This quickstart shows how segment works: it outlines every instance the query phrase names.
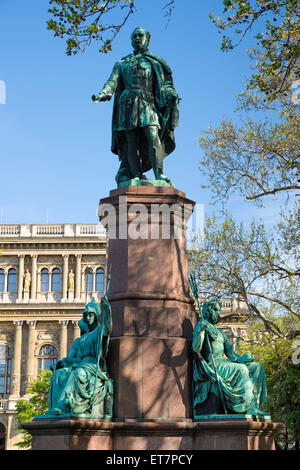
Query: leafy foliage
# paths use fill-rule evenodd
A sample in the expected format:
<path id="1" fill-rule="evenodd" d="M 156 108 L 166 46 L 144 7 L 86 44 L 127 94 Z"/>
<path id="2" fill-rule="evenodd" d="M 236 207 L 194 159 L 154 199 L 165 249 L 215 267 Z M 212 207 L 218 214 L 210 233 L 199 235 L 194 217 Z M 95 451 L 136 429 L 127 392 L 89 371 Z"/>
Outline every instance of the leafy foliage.
<path id="1" fill-rule="evenodd" d="M 224 36 L 222 49 L 227 52 L 240 44 L 247 33 L 257 26 L 261 31 L 254 35 L 259 47 L 250 49 L 248 53 L 255 72 L 246 83 L 246 90 L 237 97 L 238 125 L 234 124 L 232 119 L 224 118 L 217 128 L 210 127 L 199 139 L 200 146 L 204 152 L 204 158 L 201 162 L 201 170 L 208 176 L 214 202 L 220 201 L 225 202 L 234 192 L 238 192 L 243 198 L 261 205 L 268 195 L 276 196 L 284 193 L 289 197 L 296 190 L 300 189 L 299 179 L 300 161 L 300 121 L 299 108 L 300 100 L 292 84 L 300 84 L 300 71 L 299 65 L 300 51 L 300 17 L 299 2 L 294 0 L 278 1 L 249 0 L 244 2 L 240 0 L 224 1 L 224 13 L 231 13 L 225 20 L 210 14 L 211 18 L 220 31 L 239 26 L 243 29 L 235 30 L 235 34 L 241 36 L 237 44 L 233 45 L 228 36 Z M 263 119 L 255 120 L 248 112 L 259 112 Z M 275 19 L 276 14 L 276 25 L 271 22 L 270 15 Z"/>
<path id="2" fill-rule="evenodd" d="M 273 421 L 277 422 L 281 422 L 285 424 L 285 429 L 276 438 L 277 447 L 281 449 L 295 448 L 299 448 L 300 434 L 300 398 L 298 392 L 300 388 L 300 364 L 296 364 L 292 362 L 293 345 L 293 341 L 285 338 L 279 338 L 275 339 L 265 331 L 262 323 L 256 322 L 249 331 L 249 336 L 250 342 L 244 342 L 240 343 L 239 353 L 243 354 L 244 352 L 248 351 L 254 356 L 256 361 L 261 363 L 265 370 L 268 396 L 264 409 L 270 413 Z"/>
<path id="3" fill-rule="evenodd" d="M 134 0 L 49 0 L 52 7 L 48 10 L 52 17 L 47 23 L 48 29 L 53 31 L 55 37 L 66 38 L 66 43 L 67 47 L 66 52 L 68 56 L 85 50 L 90 44 L 92 40 L 100 41 L 101 45 L 100 52 L 107 53 L 111 48 L 111 43 L 134 11 Z M 110 14 L 110 24 L 105 24 L 105 17 Z M 112 14 L 119 13 L 119 17 L 115 18 Z"/>
<path id="4" fill-rule="evenodd" d="M 239 37 L 235 44 L 230 36 L 224 34 L 221 49 L 225 51 L 229 51 L 238 46 L 249 32 L 256 28 L 259 30 L 253 35 L 257 42 L 257 47 L 254 51 L 258 58 L 256 65 L 256 71 L 252 76 L 249 85 L 251 89 L 257 88 L 268 96 L 269 100 L 273 101 L 280 95 L 291 88 L 292 81 L 300 78 L 299 60 L 300 56 L 300 9 L 298 0 L 275 1 L 257 0 L 223 0 L 224 12 L 224 17 L 215 16 L 214 12 L 210 12 L 210 17 L 220 32 L 230 30 L 232 36 Z"/>
<path id="5" fill-rule="evenodd" d="M 36 415 L 44 415 L 48 408 L 48 396 L 52 372 L 48 370 L 40 370 L 40 378 L 31 382 L 27 382 L 28 386 L 27 393 L 31 395 L 29 399 L 19 399 L 16 405 L 18 428 L 23 435 L 23 440 L 16 445 L 20 448 L 27 449 L 31 447 L 32 437 L 22 426 L 22 423 L 32 421 Z"/>
<path id="6" fill-rule="evenodd" d="M 250 317 L 254 320 L 260 320 L 264 325 L 265 329 L 277 337 L 282 337 L 285 331 L 264 312 L 272 312 L 275 308 L 277 315 L 292 317 L 296 322 L 300 320 L 299 310 L 300 302 L 298 288 L 300 273 L 295 267 L 299 261 L 298 255 L 289 250 L 284 253 L 280 250 L 280 244 L 284 243 L 286 225 L 279 226 L 277 239 L 265 229 L 264 224 L 253 221 L 247 229 L 242 223 L 238 225 L 231 216 L 227 215 L 221 224 L 215 216 L 207 218 L 204 230 L 204 240 L 195 240 L 194 249 L 190 251 L 190 269 L 196 276 L 200 294 L 206 298 L 223 297 L 239 298 L 246 303 Z"/>
<path id="7" fill-rule="evenodd" d="M 204 152 L 204 157 L 201 161 L 201 171 L 208 175 L 214 201 L 220 201 L 225 202 L 233 192 L 239 192 L 242 197 L 250 201 L 255 201 L 258 205 L 262 205 L 262 201 L 265 197 L 279 193 L 291 194 L 291 192 L 300 189 L 298 180 L 299 176 L 300 134 L 300 118 L 297 108 L 291 104 L 285 99 L 272 106 L 264 101 L 257 95 L 250 95 L 246 92 L 238 98 L 238 109 L 248 111 L 252 109 L 265 112 L 264 119 L 257 121 L 247 115 L 245 120 L 240 119 L 239 125 L 234 125 L 232 119 L 223 119 L 219 127 L 215 128 L 211 126 L 199 139 L 200 146 Z M 277 119 L 269 119 L 275 115 Z"/>

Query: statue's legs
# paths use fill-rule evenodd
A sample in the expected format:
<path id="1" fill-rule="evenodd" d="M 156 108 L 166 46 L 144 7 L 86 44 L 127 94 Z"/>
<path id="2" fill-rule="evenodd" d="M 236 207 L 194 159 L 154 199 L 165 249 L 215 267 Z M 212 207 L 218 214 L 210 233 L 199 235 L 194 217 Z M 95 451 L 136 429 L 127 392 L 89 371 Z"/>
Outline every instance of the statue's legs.
<path id="1" fill-rule="evenodd" d="M 148 126 L 143 128 L 143 132 L 145 136 L 147 141 L 148 151 L 153 170 L 154 171 L 155 179 L 158 179 L 163 172 L 163 163 L 162 150 L 161 143 L 159 138 L 157 126 Z"/>
<path id="2" fill-rule="evenodd" d="M 146 142 L 147 151 L 154 173 L 155 179 L 160 180 L 170 181 L 170 179 L 163 175 L 163 151 L 158 131 L 158 127 L 153 125 L 139 128 L 125 132 L 127 145 L 128 164 L 132 178 L 142 178 L 142 174 L 141 159 L 139 154 L 140 142 L 142 136 Z"/>
<path id="3" fill-rule="evenodd" d="M 159 135 L 157 126 L 152 125 L 142 128 L 147 141 L 149 155 L 152 166 L 156 180 L 164 180 L 169 182 L 171 180 L 163 175 L 163 151 L 162 146 Z"/>
<path id="4" fill-rule="evenodd" d="M 135 129 L 130 131 L 126 131 L 127 148 L 128 162 L 132 178 L 139 178 L 142 176 L 142 172 L 140 158 L 138 153 L 139 143 L 139 132 L 138 134 L 139 129 Z"/>
<path id="5" fill-rule="evenodd" d="M 115 178 L 118 185 L 118 187 L 121 182 L 126 181 L 132 179 L 132 177 L 129 165 L 128 158 L 128 145 L 126 137 L 126 135 L 122 135 L 121 131 L 118 135 L 119 154 L 119 158 L 121 162 L 120 167 Z"/>

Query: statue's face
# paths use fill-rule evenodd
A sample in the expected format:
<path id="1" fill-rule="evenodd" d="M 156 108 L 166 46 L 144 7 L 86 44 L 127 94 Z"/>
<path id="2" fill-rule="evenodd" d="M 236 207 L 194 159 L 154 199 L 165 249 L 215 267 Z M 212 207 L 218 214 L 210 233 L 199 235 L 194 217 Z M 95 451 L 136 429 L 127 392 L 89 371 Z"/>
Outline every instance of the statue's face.
<path id="1" fill-rule="evenodd" d="M 147 34 L 147 33 L 144 29 L 140 28 L 136 28 L 133 32 L 131 36 L 132 46 L 135 52 L 144 51 L 147 49 L 149 40 Z"/>
<path id="2" fill-rule="evenodd" d="M 220 304 L 216 302 L 216 303 L 209 305 L 209 309 L 210 321 L 212 324 L 217 324 L 220 318 Z"/>
<path id="3" fill-rule="evenodd" d="M 86 317 L 87 321 L 90 326 L 94 323 L 95 316 L 93 312 L 87 312 Z"/>

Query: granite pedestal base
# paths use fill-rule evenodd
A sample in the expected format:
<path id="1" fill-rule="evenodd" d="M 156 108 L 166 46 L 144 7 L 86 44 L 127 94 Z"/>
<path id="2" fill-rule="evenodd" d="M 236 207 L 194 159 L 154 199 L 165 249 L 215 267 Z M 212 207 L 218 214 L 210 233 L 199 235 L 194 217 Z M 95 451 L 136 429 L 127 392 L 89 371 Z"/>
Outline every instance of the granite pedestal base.
<path id="1" fill-rule="evenodd" d="M 194 325 L 197 319 L 189 292 L 188 271 L 188 260 L 186 248 L 186 224 L 193 211 L 194 202 L 186 198 L 184 193 L 171 187 L 137 186 L 128 186 L 110 191 L 110 196 L 101 200 L 98 213 L 102 223 L 107 227 L 109 235 L 107 265 L 111 267 L 111 279 L 108 297 L 112 309 L 113 325 L 107 362 L 109 372 L 114 382 L 114 401 L 113 414 L 115 421 L 123 421 L 127 419 L 138 420 L 169 419 L 175 422 L 192 418 L 192 409 L 191 344 Z"/>
<path id="2" fill-rule="evenodd" d="M 173 421 L 141 421 L 105 422 L 91 419 L 77 418 L 59 418 L 55 419 L 40 419 L 23 425 L 32 435 L 32 450 L 168 450 L 172 451 L 181 450 L 197 451 L 202 450 L 275 450 L 274 436 L 284 425 L 267 421 L 255 421 L 251 419 L 214 419 L 195 422 L 191 420 Z"/>

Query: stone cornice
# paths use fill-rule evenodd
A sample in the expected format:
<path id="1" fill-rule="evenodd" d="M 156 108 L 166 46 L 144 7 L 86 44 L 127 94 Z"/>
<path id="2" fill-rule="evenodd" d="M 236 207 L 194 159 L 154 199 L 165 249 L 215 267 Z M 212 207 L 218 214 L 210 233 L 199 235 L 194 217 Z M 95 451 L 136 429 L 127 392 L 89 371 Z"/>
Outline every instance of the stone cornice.
<path id="1" fill-rule="evenodd" d="M 15 323 L 18 321 L 29 321 L 33 320 L 38 321 L 54 321 L 63 320 L 78 321 L 82 317 L 82 313 L 83 309 L 77 312 L 36 312 L 35 314 L 31 312 L 23 313 L 21 312 L 8 315 L 0 315 L 0 331 L 1 329 L 1 324 L 9 322 L 11 323 Z"/>
<path id="2" fill-rule="evenodd" d="M 2 318 L 6 315 L 7 316 L 24 314 L 25 315 L 33 313 L 43 314 L 44 313 L 46 314 L 56 312 L 60 314 L 64 311 L 83 311 L 85 304 L 84 302 L 80 302 L 76 303 L 67 303 L 63 304 L 51 303 L 44 304 L 38 303 L 16 304 L 0 304 L 0 318 Z"/>
<path id="3" fill-rule="evenodd" d="M 57 254 L 62 255 L 63 253 L 74 254 L 79 251 L 82 254 L 90 254 L 91 251 L 97 254 L 106 254 L 107 240 L 78 240 L 78 239 L 70 241 L 62 240 L 27 240 L 0 240 L 0 248 L 2 250 L 2 255 L 14 255 L 19 256 L 23 254 Z"/>

